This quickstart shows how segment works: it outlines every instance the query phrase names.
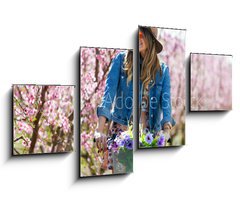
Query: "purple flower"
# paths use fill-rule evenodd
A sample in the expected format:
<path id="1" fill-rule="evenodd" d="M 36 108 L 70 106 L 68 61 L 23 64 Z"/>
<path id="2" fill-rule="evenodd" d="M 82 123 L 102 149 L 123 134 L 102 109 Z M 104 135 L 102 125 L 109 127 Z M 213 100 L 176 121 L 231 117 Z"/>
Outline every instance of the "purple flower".
<path id="1" fill-rule="evenodd" d="M 128 150 L 132 150 L 133 148 L 133 143 L 132 139 L 130 139 L 125 142 L 125 146 Z"/>
<path id="2" fill-rule="evenodd" d="M 124 140 L 129 140 L 130 138 L 129 134 L 128 136 L 127 134 L 124 138 Z"/>
<path id="3" fill-rule="evenodd" d="M 148 133 L 145 138 L 145 141 L 149 144 L 151 144 L 153 140 L 153 137 L 151 133 Z"/>
<path id="4" fill-rule="evenodd" d="M 123 140 L 119 139 L 118 141 L 117 139 L 117 143 L 119 147 L 124 147 L 125 143 L 125 140 Z"/>
<path id="5" fill-rule="evenodd" d="M 160 147 L 164 146 L 165 142 L 165 137 L 162 133 L 160 136 L 160 137 L 157 142 L 157 146 Z"/>
<path id="6" fill-rule="evenodd" d="M 119 151 L 118 150 L 118 146 L 119 147 L 117 143 L 115 142 L 112 143 L 112 148 L 111 149 L 115 152 Z"/>

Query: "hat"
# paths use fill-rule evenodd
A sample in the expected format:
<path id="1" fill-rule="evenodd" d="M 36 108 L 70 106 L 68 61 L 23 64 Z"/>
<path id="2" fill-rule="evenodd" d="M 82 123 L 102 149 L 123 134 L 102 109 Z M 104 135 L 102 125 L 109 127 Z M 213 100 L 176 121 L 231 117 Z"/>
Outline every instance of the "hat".
<path id="1" fill-rule="evenodd" d="M 152 36 L 154 40 L 156 47 L 156 52 L 159 53 L 162 51 L 163 47 L 159 40 L 157 38 L 158 32 L 158 28 L 154 27 L 141 27 L 139 28 L 143 28 L 149 31 L 149 32 Z"/>

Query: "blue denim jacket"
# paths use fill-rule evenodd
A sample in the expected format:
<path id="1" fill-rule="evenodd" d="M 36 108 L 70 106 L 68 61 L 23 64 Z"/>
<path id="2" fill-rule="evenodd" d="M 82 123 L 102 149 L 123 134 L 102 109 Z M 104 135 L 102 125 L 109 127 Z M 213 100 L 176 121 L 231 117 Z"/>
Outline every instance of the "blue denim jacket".
<path id="1" fill-rule="evenodd" d="M 149 126 L 151 131 L 158 131 L 162 129 L 163 129 L 163 127 L 164 123 L 169 122 L 174 126 L 175 122 L 173 118 L 172 119 L 171 98 L 171 89 L 170 78 L 169 69 L 167 65 L 163 63 L 161 63 L 162 72 L 162 76 L 161 76 L 159 71 L 157 71 L 155 81 L 151 80 L 149 84 L 149 94 L 148 92 L 149 100 Z M 141 106 L 142 96 L 142 92 L 143 88 L 141 80 L 139 90 L 140 90 L 139 97 L 139 102 Z M 141 116 L 141 109 L 140 112 L 139 116 Z"/>
<path id="2" fill-rule="evenodd" d="M 130 119 L 132 115 L 133 99 L 133 82 L 132 80 L 127 83 L 127 75 L 125 71 L 124 70 L 124 60 L 126 53 L 127 52 L 121 52 L 114 58 L 110 67 L 110 71 L 109 72 L 106 80 L 106 84 L 104 94 L 102 99 L 102 103 L 98 106 L 97 111 L 97 115 L 100 116 L 104 116 L 108 119 L 107 120 L 111 121 L 111 120 L 120 124 L 127 125 L 129 124 Z M 112 111 L 112 106 L 114 106 L 113 110 Z"/>
<path id="3" fill-rule="evenodd" d="M 127 52 L 120 52 L 113 60 L 106 81 L 105 91 L 102 99 L 102 103 L 98 106 L 97 111 L 97 116 L 104 116 L 110 121 L 112 120 L 120 124 L 128 125 L 130 119 L 132 115 L 133 99 L 133 83 L 132 79 L 127 85 L 127 75 L 123 69 L 124 67 L 124 59 Z M 156 75 L 155 84 L 151 87 L 149 87 L 149 98 L 150 102 L 149 107 L 149 122 L 150 130 L 158 131 L 162 129 L 165 122 L 169 122 L 173 125 L 175 125 L 175 121 L 173 119 L 171 114 L 171 110 L 170 79 L 169 70 L 166 64 L 162 63 L 161 65 L 162 69 L 162 77 L 159 72 Z M 139 105 L 141 105 L 142 95 L 142 84 L 140 80 L 139 95 Z M 153 80 L 150 80 L 149 86 L 153 83 Z M 114 108 L 112 109 L 113 104 Z"/>

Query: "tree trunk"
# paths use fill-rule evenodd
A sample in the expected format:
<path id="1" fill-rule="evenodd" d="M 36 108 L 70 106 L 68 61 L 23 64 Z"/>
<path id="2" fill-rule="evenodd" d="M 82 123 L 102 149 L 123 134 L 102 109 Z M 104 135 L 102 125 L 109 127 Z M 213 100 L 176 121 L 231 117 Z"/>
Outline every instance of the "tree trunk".
<path id="1" fill-rule="evenodd" d="M 40 127 L 39 126 L 39 121 L 41 117 L 42 113 L 42 109 L 45 102 L 45 94 L 47 90 L 48 86 L 42 86 L 41 99 L 42 104 L 39 107 L 38 112 L 36 116 L 36 120 L 34 122 L 34 127 L 32 136 L 31 140 L 31 144 L 29 150 L 29 154 L 31 154 L 35 151 L 34 150 L 38 136 L 38 131 Z"/>

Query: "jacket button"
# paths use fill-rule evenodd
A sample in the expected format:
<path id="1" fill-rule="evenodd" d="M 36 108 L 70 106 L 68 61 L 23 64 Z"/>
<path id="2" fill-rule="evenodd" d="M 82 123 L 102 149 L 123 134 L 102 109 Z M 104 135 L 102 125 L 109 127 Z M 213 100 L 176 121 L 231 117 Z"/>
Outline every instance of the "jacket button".
<path id="1" fill-rule="evenodd" d="M 153 100 L 153 97 L 151 97 L 151 100 Z"/>
<path id="2" fill-rule="evenodd" d="M 151 114 L 151 118 L 153 118 L 153 114 Z"/>
<path id="3" fill-rule="evenodd" d="M 153 81 L 154 80 L 150 80 L 151 84 Z"/>
<path id="4" fill-rule="evenodd" d="M 125 76 L 121 76 L 122 80 L 124 77 Z"/>

